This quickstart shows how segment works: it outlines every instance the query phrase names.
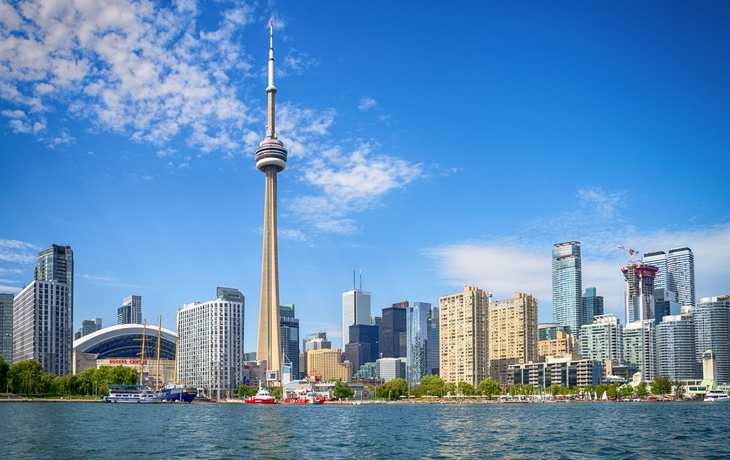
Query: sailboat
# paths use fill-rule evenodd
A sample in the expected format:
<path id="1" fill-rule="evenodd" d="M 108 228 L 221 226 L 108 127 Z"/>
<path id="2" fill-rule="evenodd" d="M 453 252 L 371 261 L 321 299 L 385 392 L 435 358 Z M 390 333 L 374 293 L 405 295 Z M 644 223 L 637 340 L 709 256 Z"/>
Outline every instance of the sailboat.
<path id="1" fill-rule="evenodd" d="M 604 391 L 604 392 L 601 398 L 602 401 L 607 401 L 609 399 L 607 395 L 607 391 Z"/>
<path id="2" fill-rule="evenodd" d="M 178 318 L 177 335 L 175 349 L 175 364 L 174 379 L 173 383 L 169 383 L 163 388 L 159 388 L 159 383 L 154 394 L 162 401 L 183 402 L 191 403 L 194 400 L 198 393 L 197 389 L 185 383 L 177 383 L 177 357 L 179 334 L 179 308 L 178 310 Z M 161 327 L 161 315 L 160 317 L 160 329 L 158 332 L 158 353 L 157 357 L 158 367 L 158 378 L 157 382 L 159 382 L 159 359 Z"/>

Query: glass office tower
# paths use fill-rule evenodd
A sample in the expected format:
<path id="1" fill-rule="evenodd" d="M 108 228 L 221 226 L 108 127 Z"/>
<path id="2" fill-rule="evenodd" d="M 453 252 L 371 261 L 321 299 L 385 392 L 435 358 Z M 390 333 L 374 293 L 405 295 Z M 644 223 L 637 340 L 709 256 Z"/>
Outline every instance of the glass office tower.
<path id="1" fill-rule="evenodd" d="M 583 320 L 585 316 L 582 312 L 582 281 L 580 244 L 577 240 L 554 245 L 552 252 L 552 280 L 553 322 L 569 326 L 578 338 Z"/>

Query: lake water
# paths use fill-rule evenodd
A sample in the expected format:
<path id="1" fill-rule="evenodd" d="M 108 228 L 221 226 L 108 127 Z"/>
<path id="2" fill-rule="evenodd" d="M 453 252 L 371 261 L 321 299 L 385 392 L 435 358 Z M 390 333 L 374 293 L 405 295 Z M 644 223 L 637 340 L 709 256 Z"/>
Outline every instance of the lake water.
<path id="1" fill-rule="evenodd" d="M 728 431 L 730 404 L 690 403 L 608 403 L 328 406 L 217 404 L 188 404 L 124 405 L 77 403 L 0 403 L 0 458 L 49 458 L 56 459 L 101 458 L 312 458 L 393 458 L 636 459 L 730 458 Z"/>

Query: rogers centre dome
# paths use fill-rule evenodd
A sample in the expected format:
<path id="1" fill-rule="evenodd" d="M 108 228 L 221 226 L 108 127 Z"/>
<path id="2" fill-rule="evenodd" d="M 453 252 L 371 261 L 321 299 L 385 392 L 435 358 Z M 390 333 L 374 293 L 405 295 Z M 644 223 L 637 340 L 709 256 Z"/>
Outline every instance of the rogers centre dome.
<path id="1" fill-rule="evenodd" d="M 125 324 L 104 328 L 74 341 L 73 346 L 74 356 L 78 353 L 96 355 L 93 359 L 139 359 L 142 349 L 142 340 L 144 329 L 142 324 Z M 175 360 L 176 333 L 162 327 L 160 341 L 160 359 Z M 147 325 L 146 332 L 145 355 L 147 359 L 156 359 L 157 353 L 158 327 Z"/>

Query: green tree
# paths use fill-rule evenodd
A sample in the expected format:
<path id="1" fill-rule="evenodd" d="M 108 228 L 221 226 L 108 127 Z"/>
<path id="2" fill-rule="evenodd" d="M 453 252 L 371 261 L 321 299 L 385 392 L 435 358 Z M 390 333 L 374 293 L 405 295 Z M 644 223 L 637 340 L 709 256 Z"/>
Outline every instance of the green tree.
<path id="1" fill-rule="evenodd" d="M 0 391 L 5 391 L 7 387 L 8 383 L 9 364 L 5 362 L 3 357 L 4 356 L 0 355 Z"/>
<path id="2" fill-rule="evenodd" d="M 648 395 L 649 394 L 646 382 L 641 382 L 636 389 L 636 395 L 639 397 L 644 397 Z"/>
<path id="3" fill-rule="evenodd" d="M 592 385 L 585 385 L 583 388 L 584 393 L 591 393 L 592 395 L 593 389 Z"/>
<path id="4" fill-rule="evenodd" d="M 420 397 L 428 395 L 433 396 L 440 396 L 443 390 L 444 382 L 439 376 L 435 375 L 433 376 L 424 376 L 415 391 L 416 396 Z"/>
<path id="5" fill-rule="evenodd" d="M 618 395 L 620 385 L 617 383 L 613 383 L 608 387 L 607 394 L 608 397 L 613 398 L 617 397 Z"/>
<path id="6" fill-rule="evenodd" d="M 246 385 L 240 385 L 238 389 L 238 397 L 240 398 L 244 398 L 248 396 L 249 396 L 249 387 Z"/>
<path id="7" fill-rule="evenodd" d="M 495 380 L 490 377 L 479 383 L 476 389 L 476 393 L 481 395 L 490 397 L 493 395 L 498 395 L 502 393 L 501 387 L 499 383 Z"/>
<path id="8" fill-rule="evenodd" d="M 8 375 L 11 384 L 12 392 L 20 394 L 29 394 L 38 391 L 43 373 L 41 364 L 34 360 L 31 359 L 22 361 L 11 368 Z"/>
<path id="9" fill-rule="evenodd" d="M 452 395 L 456 394 L 456 386 L 454 383 L 448 382 L 450 383 L 445 383 L 443 387 L 443 395 Z"/>
<path id="10" fill-rule="evenodd" d="M 379 398 L 389 398 L 392 400 L 397 400 L 400 396 L 408 394 L 408 387 L 407 382 L 403 379 L 394 379 L 386 383 L 379 385 L 376 389 L 376 396 Z"/>
<path id="11" fill-rule="evenodd" d="M 685 387 L 682 381 L 677 380 L 673 382 L 673 384 L 674 394 L 678 400 L 683 400 L 686 394 Z"/>
<path id="12" fill-rule="evenodd" d="M 354 391 L 344 382 L 338 381 L 335 386 L 333 393 L 333 397 L 340 399 L 349 398 L 354 395 Z"/>
<path id="13" fill-rule="evenodd" d="M 672 389 L 672 380 L 667 376 L 662 377 L 657 377 L 651 385 L 651 393 L 657 395 L 663 395 L 671 393 Z"/>
<path id="14" fill-rule="evenodd" d="M 283 388 L 281 387 L 276 387 L 271 391 L 271 395 L 277 399 L 282 399 L 283 393 Z"/>
<path id="15" fill-rule="evenodd" d="M 634 391 L 633 387 L 629 384 L 624 384 L 626 385 L 621 386 L 619 392 L 619 396 L 625 398 L 630 397 L 633 395 Z"/>
<path id="16" fill-rule="evenodd" d="M 102 366 L 98 369 L 106 368 L 104 374 L 95 377 L 99 380 L 102 380 L 111 385 L 133 385 L 137 383 L 137 370 L 134 368 L 121 365 L 116 366 Z"/>
<path id="17" fill-rule="evenodd" d="M 461 381 L 462 382 L 458 382 L 457 387 L 458 394 L 462 395 L 463 396 L 470 396 L 474 394 L 474 388 L 470 383 Z"/>
<path id="18" fill-rule="evenodd" d="M 58 377 L 54 374 L 50 373 L 42 373 L 40 381 L 37 391 L 44 393 L 55 393 L 56 388 L 53 387 L 53 381 Z"/>

